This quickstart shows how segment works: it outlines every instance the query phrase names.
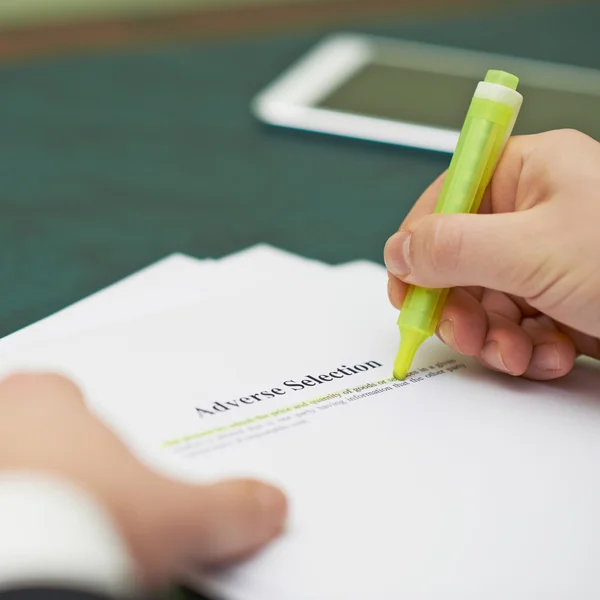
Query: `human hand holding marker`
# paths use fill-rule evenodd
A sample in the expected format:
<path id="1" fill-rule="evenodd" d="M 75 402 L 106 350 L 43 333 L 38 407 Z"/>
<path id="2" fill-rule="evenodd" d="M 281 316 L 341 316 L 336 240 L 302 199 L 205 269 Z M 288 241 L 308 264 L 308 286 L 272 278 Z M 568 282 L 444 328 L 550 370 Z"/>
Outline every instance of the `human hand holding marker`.
<path id="1" fill-rule="evenodd" d="M 443 183 L 444 174 L 425 191 L 396 234 L 388 240 L 384 253 L 389 275 L 389 297 L 394 307 L 401 307 L 408 283 L 433 288 L 452 288 L 437 329 L 439 337 L 458 352 L 475 357 L 483 364 L 495 370 L 536 379 L 553 379 L 564 375 L 572 369 L 577 353 L 600 359 L 600 143 L 578 132 L 566 130 L 513 138 L 507 146 L 481 204 L 479 214 L 432 215 Z"/>
<path id="2" fill-rule="evenodd" d="M 519 81 L 516 76 L 503 71 L 489 70 L 484 81 L 479 82 L 470 103 L 450 165 L 437 199 L 434 212 L 446 214 L 460 214 L 477 213 L 490 180 L 514 128 L 523 100 L 522 95 L 516 91 Z M 404 379 L 421 344 L 434 333 L 447 300 L 449 289 L 411 285 L 407 290 L 398 321 L 400 332 L 400 346 L 394 363 L 393 374 L 397 379 Z"/>

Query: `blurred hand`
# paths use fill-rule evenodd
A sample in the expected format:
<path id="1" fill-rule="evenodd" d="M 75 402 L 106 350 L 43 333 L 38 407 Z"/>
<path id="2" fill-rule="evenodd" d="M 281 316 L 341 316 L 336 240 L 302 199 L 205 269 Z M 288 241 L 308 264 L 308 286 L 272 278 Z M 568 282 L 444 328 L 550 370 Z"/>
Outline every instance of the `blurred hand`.
<path id="1" fill-rule="evenodd" d="M 229 481 L 213 485 L 195 486 L 165 479 L 141 464 L 111 432 L 87 409 L 80 392 L 70 381 L 57 375 L 13 375 L 0 383 L 0 470 L 13 469 L 32 471 L 59 477 L 80 487 L 96 498 L 107 510 L 120 531 L 138 568 L 143 583 L 152 586 L 165 584 L 185 568 L 226 563 L 252 553 L 277 535 L 282 529 L 286 513 L 286 501 L 281 492 L 265 484 L 252 481 Z"/>
<path id="2" fill-rule="evenodd" d="M 479 215 L 432 215 L 443 181 L 443 175 L 426 190 L 400 228 L 387 242 L 384 253 L 389 275 L 389 298 L 395 307 L 400 309 L 408 283 L 433 288 L 453 288 L 438 327 L 438 336 L 458 352 L 475 357 L 487 367 L 513 375 L 545 380 L 563 376 L 572 369 L 577 353 L 600 359 L 600 144 L 581 133 L 565 130 L 514 138 L 509 143 L 484 198 Z"/>

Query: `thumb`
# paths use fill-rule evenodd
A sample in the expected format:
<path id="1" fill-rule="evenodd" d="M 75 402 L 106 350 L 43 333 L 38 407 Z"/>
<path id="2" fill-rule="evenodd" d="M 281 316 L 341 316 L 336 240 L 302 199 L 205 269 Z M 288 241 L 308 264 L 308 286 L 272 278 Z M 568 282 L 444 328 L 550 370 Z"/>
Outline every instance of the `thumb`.
<path id="1" fill-rule="evenodd" d="M 233 480 L 210 485 L 197 486 L 173 482 L 169 487 L 168 496 L 160 511 L 164 517 L 162 546 L 170 556 L 165 562 L 175 561 L 181 567 L 224 564 L 246 557 L 270 541 L 282 531 L 287 511 L 286 497 L 275 487 L 254 480 Z"/>
<path id="2" fill-rule="evenodd" d="M 540 241 L 545 239 L 545 235 L 536 235 L 535 230 L 540 220 L 535 218 L 534 210 L 515 213 L 485 214 L 438 214 L 428 215 L 411 224 L 408 229 L 399 231 L 388 240 L 384 253 L 385 262 L 390 273 L 404 282 L 430 288 L 444 288 L 460 286 L 480 286 L 524 297 L 534 296 L 543 285 L 538 278 L 543 275 L 539 267 L 544 264 L 544 250 Z"/>

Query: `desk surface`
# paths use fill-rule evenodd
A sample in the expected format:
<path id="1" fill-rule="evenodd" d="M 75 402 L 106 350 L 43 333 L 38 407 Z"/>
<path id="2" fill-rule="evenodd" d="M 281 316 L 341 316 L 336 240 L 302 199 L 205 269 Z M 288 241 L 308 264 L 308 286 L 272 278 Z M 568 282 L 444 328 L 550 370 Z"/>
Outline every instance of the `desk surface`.
<path id="1" fill-rule="evenodd" d="M 0 140 L 0 276 L 4 292 L 0 297 L 0 335 L 6 334 L 59 309 L 172 252 L 217 257 L 260 241 L 334 263 L 362 257 L 380 261 L 383 245 L 424 187 L 447 166 L 448 156 L 430 153 L 272 130 L 259 126 L 249 114 L 249 99 L 327 32 L 326 28 L 311 33 L 253 36 L 220 42 L 199 39 L 150 47 L 0 65 L 2 117 Z M 446 21 L 417 20 L 366 24 L 356 30 L 492 51 L 504 51 L 507 38 L 515 54 L 600 67 L 599 7 L 593 5 L 506 11 L 504 15 Z"/>

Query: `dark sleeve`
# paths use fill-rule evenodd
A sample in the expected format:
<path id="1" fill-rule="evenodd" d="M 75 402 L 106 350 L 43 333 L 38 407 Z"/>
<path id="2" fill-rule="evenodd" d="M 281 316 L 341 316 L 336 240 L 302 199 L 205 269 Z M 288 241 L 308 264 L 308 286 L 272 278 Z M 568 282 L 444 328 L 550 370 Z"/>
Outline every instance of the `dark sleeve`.
<path id="1" fill-rule="evenodd" d="M 76 590 L 44 587 L 25 587 L 23 588 L 0 591 L 0 600 L 132 600 L 131 598 L 115 598 L 96 593 Z M 151 600 L 144 598 L 134 598 L 133 600 Z"/>

